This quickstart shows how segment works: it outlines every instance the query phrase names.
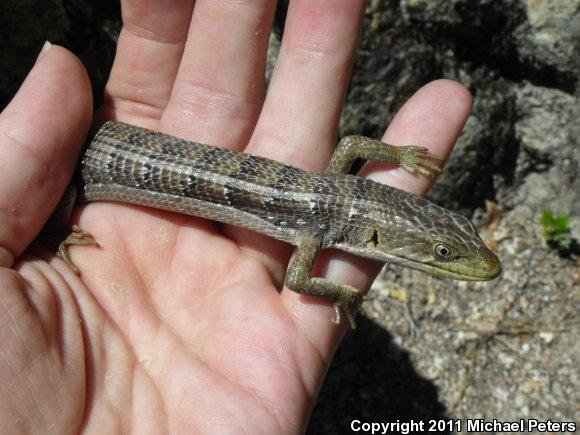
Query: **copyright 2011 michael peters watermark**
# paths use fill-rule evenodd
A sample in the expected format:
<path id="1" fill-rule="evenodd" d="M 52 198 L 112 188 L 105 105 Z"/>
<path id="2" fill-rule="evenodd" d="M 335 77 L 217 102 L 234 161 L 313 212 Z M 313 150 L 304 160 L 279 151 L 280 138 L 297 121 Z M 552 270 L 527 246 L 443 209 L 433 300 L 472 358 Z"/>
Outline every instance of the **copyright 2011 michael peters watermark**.
<path id="1" fill-rule="evenodd" d="M 561 432 L 576 432 L 576 422 L 570 421 L 560 421 L 529 419 L 520 419 L 516 421 L 508 421 L 477 419 L 446 419 L 416 420 L 388 422 L 368 422 L 355 419 L 351 421 L 350 428 L 353 432 L 376 434 L 391 434 L 395 433 L 405 435 L 410 433 L 423 432 L 454 432 L 458 433 L 465 432 L 501 432 L 506 433 L 515 432 L 537 432 L 541 433 L 546 432 L 554 433 Z"/>

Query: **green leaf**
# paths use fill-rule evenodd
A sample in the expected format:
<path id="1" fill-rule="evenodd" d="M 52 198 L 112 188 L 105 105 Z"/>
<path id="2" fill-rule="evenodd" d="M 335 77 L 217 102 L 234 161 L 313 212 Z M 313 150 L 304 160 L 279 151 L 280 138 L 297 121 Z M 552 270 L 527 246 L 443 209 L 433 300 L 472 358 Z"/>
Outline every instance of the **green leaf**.
<path id="1" fill-rule="evenodd" d="M 550 210 L 545 210 L 541 215 L 541 223 L 543 228 L 542 235 L 543 238 L 550 242 L 556 243 L 560 249 L 566 250 L 570 248 L 572 240 L 570 236 L 571 229 L 570 216 L 564 213 L 557 216 Z"/>

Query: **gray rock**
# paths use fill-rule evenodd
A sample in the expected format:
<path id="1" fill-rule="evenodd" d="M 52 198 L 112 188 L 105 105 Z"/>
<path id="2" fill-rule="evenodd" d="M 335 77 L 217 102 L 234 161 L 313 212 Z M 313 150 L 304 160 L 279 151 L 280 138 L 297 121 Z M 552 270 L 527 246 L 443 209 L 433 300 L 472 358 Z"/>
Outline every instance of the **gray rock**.
<path id="1" fill-rule="evenodd" d="M 33 64 L 41 48 L 46 40 L 64 46 L 80 57 L 87 68 L 92 82 L 96 106 L 102 101 L 103 88 L 109 73 L 115 51 L 115 39 L 120 28 L 119 5 L 118 0 L 102 0 L 97 2 L 89 0 L 53 0 L 49 2 L 38 0 L 1 0 L 0 5 L 0 109 L 10 101 Z"/>
<path id="2" fill-rule="evenodd" d="M 537 70 L 550 70 L 567 82 L 571 86 L 578 81 L 580 68 L 580 18 L 578 14 L 580 4 L 579 0 L 559 1 L 542 1 L 526 0 L 522 2 L 525 13 L 526 19 L 514 32 L 515 43 L 518 48 L 518 54 L 520 59 Z"/>

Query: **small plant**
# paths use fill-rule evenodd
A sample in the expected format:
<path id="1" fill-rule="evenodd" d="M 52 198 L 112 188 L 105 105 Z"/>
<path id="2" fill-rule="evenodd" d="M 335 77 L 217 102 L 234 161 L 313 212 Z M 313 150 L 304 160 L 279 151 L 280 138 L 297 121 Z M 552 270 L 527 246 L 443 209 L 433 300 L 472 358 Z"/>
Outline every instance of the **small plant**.
<path id="1" fill-rule="evenodd" d="M 543 227 L 542 236 L 548 243 L 557 247 L 562 250 L 569 250 L 572 244 L 570 216 L 564 213 L 557 216 L 555 216 L 551 210 L 545 210 L 541 216 L 541 223 Z"/>

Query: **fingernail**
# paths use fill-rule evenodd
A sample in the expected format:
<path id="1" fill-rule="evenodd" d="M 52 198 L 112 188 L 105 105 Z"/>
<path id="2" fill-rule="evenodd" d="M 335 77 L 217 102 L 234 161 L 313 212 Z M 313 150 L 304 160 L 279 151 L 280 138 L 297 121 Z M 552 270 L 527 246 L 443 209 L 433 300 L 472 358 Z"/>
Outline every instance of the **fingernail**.
<path id="1" fill-rule="evenodd" d="M 52 46 L 52 45 L 49 41 L 45 41 L 45 42 L 37 58 L 37 60 L 38 60 L 48 52 Z"/>

